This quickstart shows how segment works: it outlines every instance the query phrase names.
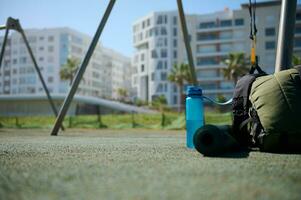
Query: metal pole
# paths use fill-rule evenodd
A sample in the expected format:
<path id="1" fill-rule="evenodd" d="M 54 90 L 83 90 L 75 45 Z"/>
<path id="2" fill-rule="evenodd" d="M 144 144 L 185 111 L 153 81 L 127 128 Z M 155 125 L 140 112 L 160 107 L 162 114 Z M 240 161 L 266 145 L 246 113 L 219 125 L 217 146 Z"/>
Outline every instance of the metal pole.
<path id="1" fill-rule="evenodd" d="M 41 82 L 48 99 L 51 107 L 56 117 L 58 114 L 57 110 L 56 108 L 49 91 L 47 87 L 41 72 L 38 66 L 32 51 L 30 46 L 28 42 L 24 32 L 20 24 L 20 30 L 18 30 L 20 33 L 23 39 L 28 51 L 31 58 L 33 62 L 35 69 L 37 72 L 39 78 Z M 64 128 L 63 126 L 59 126 L 63 129 L 61 130 L 64 130 Z"/>
<path id="2" fill-rule="evenodd" d="M 186 22 L 185 15 L 182 3 L 182 0 L 177 0 L 178 10 L 179 17 L 181 22 L 181 27 L 184 39 L 184 41 L 186 49 L 186 53 L 187 53 L 190 70 L 191 75 L 192 77 L 192 81 L 194 85 L 197 85 L 197 80 L 195 70 L 194 62 L 191 48 L 190 44 L 190 40 L 189 36 Z"/>
<path id="3" fill-rule="evenodd" d="M 5 32 L 5 34 L 1 50 L 0 55 L 0 70 L 1 68 L 1 64 L 4 57 L 5 52 L 5 48 L 9 32 L 9 31 L 8 27 Z"/>
<path id="4" fill-rule="evenodd" d="M 280 21 L 279 26 L 278 41 L 276 59 L 275 72 L 279 72 L 279 71 L 291 68 L 292 64 L 292 60 L 294 41 L 295 24 L 296 12 L 297 0 L 282 0 L 281 11 Z"/>
<path id="5" fill-rule="evenodd" d="M 60 110 L 54 126 L 52 130 L 51 135 L 57 135 L 59 130 L 59 128 L 62 123 L 74 96 L 84 73 L 96 46 L 103 30 L 109 17 L 114 5 L 116 1 L 117 0 L 110 0 L 102 19 L 99 25 L 91 43 L 82 63 L 78 71 L 77 72 L 73 81 L 70 89 L 68 95 L 64 101 L 63 105 Z"/>

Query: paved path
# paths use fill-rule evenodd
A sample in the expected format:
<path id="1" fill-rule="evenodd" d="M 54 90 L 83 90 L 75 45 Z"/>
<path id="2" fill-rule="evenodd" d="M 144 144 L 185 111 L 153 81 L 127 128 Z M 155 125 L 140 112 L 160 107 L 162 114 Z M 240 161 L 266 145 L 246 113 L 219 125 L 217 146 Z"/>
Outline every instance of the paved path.
<path id="1" fill-rule="evenodd" d="M 236 155 L 231 157 L 217 158 L 209 158 L 203 157 L 195 151 L 187 150 L 184 146 L 185 139 L 184 132 L 132 130 L 121 131 L 101 130 L 70 130 L 57 137 L 48 136 L 50 130 L 35 130 L 31 129 L 13 130 L 0 129 L 0 199 L 150 199 L 284 199 L 301 199 L 301 155 L 286 155 L 252 152 L 248 155 Z"/>

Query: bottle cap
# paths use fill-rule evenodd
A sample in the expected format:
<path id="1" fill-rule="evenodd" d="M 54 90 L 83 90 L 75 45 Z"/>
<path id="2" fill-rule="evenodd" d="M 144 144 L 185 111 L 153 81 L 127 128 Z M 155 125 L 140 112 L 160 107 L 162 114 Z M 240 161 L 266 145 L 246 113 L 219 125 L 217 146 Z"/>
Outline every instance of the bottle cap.
<path id="1" fill-rule="evenodd" d="M 186 93 L 188 97 L 202 97 L 202 89 L 200 87 L 196 86 L 188 86 Z"/>

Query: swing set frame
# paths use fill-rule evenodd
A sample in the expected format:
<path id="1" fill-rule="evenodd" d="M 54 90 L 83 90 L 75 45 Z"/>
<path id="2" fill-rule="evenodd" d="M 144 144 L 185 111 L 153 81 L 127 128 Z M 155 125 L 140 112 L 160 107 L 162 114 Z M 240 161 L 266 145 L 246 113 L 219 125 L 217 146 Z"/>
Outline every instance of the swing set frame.
<path id="1" fill-rule="evenodd" d="M 0 68 L 1 66 L 1 62 L 3 58 L 5 46 L 8 35 L 9 29 L 17 30 L 22 36 L 30 55 L 43 86 L 50 104 L 54 113 L 57 117 L 50 135 L 58 135 L 59 129 L 63 128 L 62 123 L 73 99 L 80 82 L 89 63 L 91 57 L 109 17 L 116 2 L 116 0 L 110 0 L 98 27 L 85 56 L 72 82 L 72 84 L 67 96 L 64 101 L 58 113 L 51 97 L 48 89 L 37 64 L 23 30 L 18 20 L 9 17 L 6 25 L 0 26 L 0 30 L 7 29 L 4 38 L 4 42 L 0 54 Z M 297 0 L 282 0 L 278 40 L 276 62 L 275 71 L 279 71 L 291 67 L 292 54 L 293 50 L 293 44 L 295 25 L 295 21 Z M 187 26 L 182 0 L 177 0 L 178 13 L 184 42 L 188 59 L 189 69 L 192 76 L 193 85 L 197 85 L 197 81 L 194 62 Z M 250 4 L 251 7 L 251 0 L 249 0 Z"/>

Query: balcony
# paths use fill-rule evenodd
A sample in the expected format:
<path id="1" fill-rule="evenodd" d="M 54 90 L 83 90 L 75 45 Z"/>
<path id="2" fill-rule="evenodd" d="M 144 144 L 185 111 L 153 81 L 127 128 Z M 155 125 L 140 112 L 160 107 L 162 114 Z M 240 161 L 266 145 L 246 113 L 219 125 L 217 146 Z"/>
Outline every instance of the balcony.
<path id="1" fill-rule="evenodd" d="M 224 79 L 224 77 L 220 76 L 216 76 L 214 77 L 197 77 L 199 83 L 200 82 L 208 82 L 223 81 Z"/>
<path id="2" fill-rule="evenodd" d="M 216 27 L 208 28 L 199 28 L 197 29 L 197 33 L 213 32 L 219 32 L 233 30 L 243 29 L 245 27 L 243 26 L 226 26 L 228 27 L 214 26 Z"/>
<path id="3" fill-rule="evenodd" d="M 244 39 L 239 39 L 231 37 L 232 38 L 218 38 L 214 39 L 202 40 L 197 40 L 196 43 L 198 45 L 216 44 L 221 43 L 226 43 L 237 42 L 242 41 L 243 43 Z"/>
<path id="4" fill-rule="evenodd" d="M 222 69 L 227 68 L 227 66 L 222 64 L 213 64 L 211 65 L 196 65 L 196 70 L 200 70 L 215 69 Z"/>
<path id="5" fill-rule="evenodd" d="M 202 57 L 217 56 L 226 56 L 228 55 L 230 51 L 212 51 L 210 52 L 197 52 L 196 55 L 198 57 Z"/>

